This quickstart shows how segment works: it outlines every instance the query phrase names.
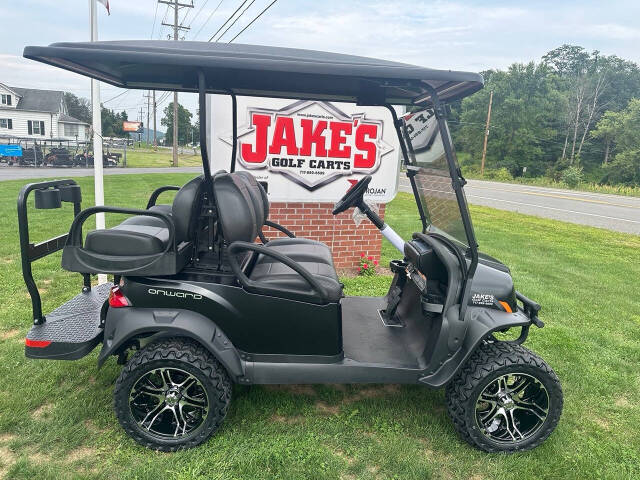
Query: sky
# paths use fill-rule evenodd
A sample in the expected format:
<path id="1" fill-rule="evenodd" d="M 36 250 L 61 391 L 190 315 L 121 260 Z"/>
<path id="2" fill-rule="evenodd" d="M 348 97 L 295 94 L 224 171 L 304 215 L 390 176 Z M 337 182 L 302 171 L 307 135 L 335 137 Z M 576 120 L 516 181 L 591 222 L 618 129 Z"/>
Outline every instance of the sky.
<path id="1" fill-rule="evenodd" d="M 433 68 L 478 71 L 494 68 L 504 69 L 514 62 L 539 61 L 543 54 L 565 43 L 578 45 L 640 63 L 640 0 L 604 1 L 514 1 L 354 0 L 280 0 L 233 42 L 303 48 L 375 57 Z M 22 58 L 22 51 L 25 45 L 45 45 L 60 41 L 87 41 L 89 37 L 89 0 L 0 0 L 0 16 L 2 23 L 0 50 L 0 83 L 18 87 L 63 90 L 90 98 L 90 82 L 87 78 Z M 98 32 L 99 40 L 166 39 L 170 29 L 159 24 L 172 21 L 165 5 L 152 0 L 110 0 L 111 15 L 99 4 Z M 185 40 L 207 41 L 243 2 L 239 0 L 193 0 L 194 9 L 180 9 L 180 17 L 191 29 L 183 33 Z M 141 106 L 146 109 L 142 91 L 132 91 L 110 100 L 124 91 L 102 83 L 101 97 L 106 106 L 117 111 L 126 110 L 130 119 L 137 119 Z M 219 41 L 229 41 L 272 1 L 254 0 L 245 3 L 247 10 Z M 180 102 L 195 113 L 197 100 L 195 94 L 180 94 Z M 158 126 L 164 107 L 173 99 L 170 94 L 162 105 L 158 105 Z"/>

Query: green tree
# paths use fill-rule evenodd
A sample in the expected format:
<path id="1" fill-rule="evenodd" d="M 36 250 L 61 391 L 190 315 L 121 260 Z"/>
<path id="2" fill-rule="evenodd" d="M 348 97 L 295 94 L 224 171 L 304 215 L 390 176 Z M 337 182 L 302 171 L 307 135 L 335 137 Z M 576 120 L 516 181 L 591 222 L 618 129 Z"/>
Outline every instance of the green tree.
<path id="1" fill-rule="evenodd" d="M 180 104 L 178 104 L 178 144 L 183 145 L 191 142 L 192 134 L 192 127 L 191 123 L 192 113 Z M 164 116 L 161 120 L 161 125 L 166 126 L 167 130 L 165 134 L 166 143 L 171 144 L 173 140 L 173 102 L 172 102 L 164 108 Z"/>
<path id="2" fill-rule="evenodd" d="M 68 92 L 64 92 L 63 97 L 69 115 L 80 120 L 90 124 L 92 123 L 92 114 L 90 101 L 85 98 L 80 97 Z"/>
<path id="3" fill-rule="evenodd" d="M 633 185 L 640 185 L 640 98 L 631 100 L 626 108 L 620 112 L 606 112 L 593 134 L 599 136 L 607 136 L 617 151 L 612 162 L 605 167 L 605 174 L 603 181 L 607 183 Z"/>
<path id="4" fill-rule="evenodd" d="M 561 146 L 558 141 L 559 118 L 564 107 L 564 98 L 559 89 L 557 79 L 544 65 L 537 65 L 533 62 L 526 64 L 514 64 L 506 71 L 485 71 L 485 88 L 476 94 L 463 100 L 461 107 L 458 148 L 470 154 L 472 162 L 479 163 L 481 157 L 483 137 L 490 91 L 494 91 L 490 135 L 487 150 L 487 166 L 491 168 L 507 168 L 512 175 L 517 176 L 522 175 L 523 167 L 527 167 L 528 174 L 539 175 L 561 154 Z"/>
<path id="5" fill-rule="evenodd" d="M 513 64 L 506 71 L 492 70 L 482 72 L 486 87 L 476 94 L 452 105 L 450 123 L 457 149 L 467 154 L 460 156 L 465 167 L 479 167 L 490 91 L 494 91 L 492 114 L 486 164 L 487 168 L 506 168 L 514 176 L 521 175 L 523 167 L 527 167 L 527 175 L 547 175 L 559 180 L 570 165 L 582 167 L 586 180 L 597 181 L 602 177 L 602 164 L 611 162 L 612 152 L 621 153 L 619 146 L 613 140 L 612 125 L 607 126 L 606 111 L 609 116 L 626 108 L 632 98 L 640 98 L 640 70 L 636 64 L 613 55 L 603 55 L 597 51 L 590 52 L 579 46 L 564 45 L 543 55 L 541 63 Z"/>
<path id="6" fill-rule="evenodd" d="M 609 56 L 603 55 L 598 51 L 588 52 L 582 47 L 571 45 L 564 45 L 547 53 L 541 60 L 563 81 L 566 100 L 566 109 L 564 113 L 565 127 L 564 144 L 562 158 L 568 158 L 570 164 L 579 159 L 586 159 L 587 163 L 598 164 L 600 156 L 589 143 L 590 133 L 606 109 L 618 110 L 624 108 L 633 95 L 637 95 L 640 84 L 640 72 L 637 65 L 613 55 Z M 583 152 L 584 147 L 587 151 Z"/>
<path id="7" fill-rule="evenodd" d="M 591 134 L 593 138 L 601 140 L 605 145 L 605 149 L 603 161 L 603 165 L 607 165 L 611 151 L 613 142 L 619 134 L 619 130 L 621 127 L 621 112 L 608 111 L 603 114 L 596 127 Z"/>
<path id="8" fill-rule="evenodd" d="M 110 109 L 108 109 L 103 106 L 101 110 L 102 120 L 102 137 L 123 137 L 127 135 L 123 130 L 123 121 L 129 120 L 126 111 L 117 113 Z"/>

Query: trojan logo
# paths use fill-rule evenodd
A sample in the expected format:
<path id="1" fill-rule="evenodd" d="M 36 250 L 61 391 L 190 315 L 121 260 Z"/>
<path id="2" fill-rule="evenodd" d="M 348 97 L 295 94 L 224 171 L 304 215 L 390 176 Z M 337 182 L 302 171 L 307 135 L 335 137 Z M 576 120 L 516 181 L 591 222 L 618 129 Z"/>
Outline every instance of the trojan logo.
<path id="1" fill-rule="evenodd" d="M 312 191 L 343 176 L 355 173 L 368 174 L 374 173 L 379 167 L 383 156 L 393 151 L 393 147 L 383 140 L 383 121 L 366 118 L 364 113 L 349 115 L 328 102 L 298 101 L 282 109 L 248 108 L 247 125 L 238 129 L 238 142 L 237 159 L 246 169 L 264 169 L 287 176 L 291 180 L 307 189 Z M 223 138 L 225 142 L 231 144 L 231 138 Z"/>

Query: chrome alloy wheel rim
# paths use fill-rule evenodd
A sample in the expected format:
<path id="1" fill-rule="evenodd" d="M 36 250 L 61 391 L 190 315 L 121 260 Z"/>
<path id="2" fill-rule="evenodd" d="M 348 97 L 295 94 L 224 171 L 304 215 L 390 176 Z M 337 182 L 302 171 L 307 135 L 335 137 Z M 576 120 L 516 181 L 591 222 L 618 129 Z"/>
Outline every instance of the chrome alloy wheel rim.
<path id="1" fill-rule="evenodd" d="M 181 369 L 175 368 L 158 368 L 149 371 L 139 378 L 130 391 L 129 405 L 132 416 L 140 428 L 156 436 L 167 439 L 177 439 L 190 435 L 202 426 L 208 414 L 209 404 L 207 393 L 201 382 L 193 375 Z"/>
<path id="2" fill-rule="evenodd" d="M 536 377 L 523 373 L 508 373 L 493 380 L 483 389 L 476 402 L 475 411 L 476 423 L 481 432 L 489 439 L 498 443 L 518 443 L 526 440 L 533 436 L 543 425 L 548 415 L 549 409 L 549 395 L 543 384 Z"/>

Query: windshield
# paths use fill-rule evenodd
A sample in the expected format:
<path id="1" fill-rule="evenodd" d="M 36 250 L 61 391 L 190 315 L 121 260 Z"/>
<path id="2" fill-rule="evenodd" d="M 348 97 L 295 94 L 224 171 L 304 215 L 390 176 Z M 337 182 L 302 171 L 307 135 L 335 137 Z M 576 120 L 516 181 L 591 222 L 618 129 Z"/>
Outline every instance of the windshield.
<path id="1" fill-rule="evenodd" d="M 413 173 L 415 184 L 425 219 L 427 232 L 437 232 L 465 246 L 468 244 L 460 209 L 452 183 L 450 172 L 436 118 L 432 109 L 425 109 L 419 111 L 407 113 L 402 117 L 403 121 L 405 138 L 408 144 L 410 165 L 407 167 L 409 175 Z"/>

